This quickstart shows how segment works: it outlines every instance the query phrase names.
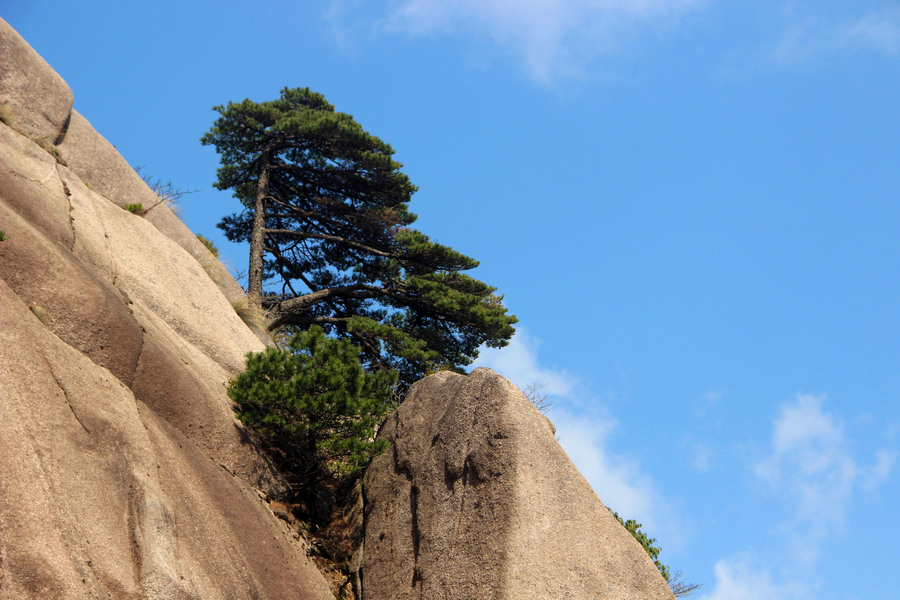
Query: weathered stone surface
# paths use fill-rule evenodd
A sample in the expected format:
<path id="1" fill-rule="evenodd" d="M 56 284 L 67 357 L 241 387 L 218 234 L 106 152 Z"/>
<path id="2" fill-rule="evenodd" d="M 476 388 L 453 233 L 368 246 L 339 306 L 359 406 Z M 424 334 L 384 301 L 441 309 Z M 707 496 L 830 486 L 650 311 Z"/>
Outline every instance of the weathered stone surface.
<path id="1" fill-rule="evenodd" d="M 306 557 L 304 547 L 275 519 L 255 492 L 205 457 L 193 444 L 142 403 L 112 374 L 56 337 L 28 309 L 13 291 L 0 279 L 0 455 L 0 599 L 154 598 L 212 599 L 241 598 L 331 598 L 327 585 Z"/>
<path id="2" fill-rule="evenodd" d="M 105 264 L 95 263 L 131 301 L 143 305 L 162 319 L 183 338 L 195 346 L 233 375 L 243 369 L 246 350 L 261 350 L 263 346 L 241 321 L 229 302 L 197 261 L 145 219 L 119 208 L 83 184 L 69 169 L 61 168 L 62 176 L 70 197 L 72 221 L 76 239 L 75 253 L 90 261 L 99 261 Z"/>
<path id="3" fill-rule="evenodd" d="M 73 95 L 67 84 L 31 47 L 10 25 L 0 18 L 0 106 L 7 123 L 21 133 L 48 148 L 61 139 L 73 104 Z"/>
<path id="4" fill-rule="evenodd" d="M 224 384 L 242 368 L 244 353 L 265 347 L 238 318 L 223 290 L 240 286 L 216 284 L 198 260 L 147 219 L 128 213 L 96 188 L 105 189 L 120 204 L 156 197 L 108 144 L 74 113 L 74 134 L 65 148 L 74 168 L 67 168 L 42 146 L 0 122 L 0 226 L 8 238 L 0 242 L 0 600 L 40 599 L 333 599 L 326 581 L 307 557 L 307 543 L 272 514 L 261 497 L 284 488 L 281 480 L 235 418 Z M 39 59 L 5 53 L 2 68 L 27 69 Z M 86 186 L 79 173 L 92 178 L 97 185 Z M 0 40 L 11 40 L 9 32 L 0 27 Z M 46 73 L 33 74 L 39 83 Z"/>
<path id="5" fill-rule="evenodd" d="M 280 495 L 285 489 L 283 482 L 276 477 L 271 466 L 260 457 L 249 442 L 247 430 L 234 419 L 233 404 L 226 392 L 226 385 L 231 376 L 221 366 L 186 342 L 161 319 L 136 302 L 131 307 L 137 320 L 145 328 L 144 343 L 131 388 L 135 396 L 192 442 L 208 457 L 249 484 L 274 496 Z"/>
<path id="6" fill-rule="evenodd" d="M 94 129 L 87 119 L 73 109 L 68 129 L 65 136 L 58 146 L 60 156 L 75 175 L 93 191 L 105 197 L 119 206 L 141 203 L 146 210 L 156 204 L 158 197 L 110 143 Z"/>
<path id="7" fill-rule="evenodd" d="M 394 449 L 375 459 L 365 475 L 366 525 L 361 575 L 364 600 L 441 600 L 561 598 L 600 600 L 671 600 L 673 595 L 644 550 L 608 511 L 556 442 L 553 428 L 515 386 L 492 371 L 481 368 L 467 377 L 443 371 L 418 382 L 378 435 L 392 443 Z"/>
<path id="8" fill-rule="evenodd" d="M 4 190 L 4 198 L 22 217 L 52 239 L 71 249 L 73 242 L 73 234 L 69 216 L 69 205 L 58 175 L 56 160 L 35 143 L 0 122 L 0 189 Z"/>
<path id="9" fill-rule="evenodd" d="M 201 264 L 209 276 L 220 288 L 231 304 L 245 297 L 243 290 L 223 266 L 172 211 L 168 204 L 162 201 L 109 142 L 95 130 L 83 116 L 73 109 L 66 134 L 58 148 L 60 156 L 75 175 L 93 191 L 107 198 L 122 207 L 128 204 L 141 204 L 147 212 L 145 218 L 170 239 L 179 245 Z"/>
<path id="10" fill-rule="evenodd" d="M 204 269 L 208 275 L 220 288 L 230 303 L 236 303 L 246 298 L 245 292 L 222 264 L 173 212 L 169 206 L 163 203 L 148 212 L 146 219 L 195 258 Z"/>
<path id="11" fill-rule="evenodd" d="M 97 276 L 60 243 L 44 235 L 9 206 L 6 201 L 7 190 L 0 188 L 0 222 L 9 239 L 0 244 L 0 276 L 28 307 L 40 307 L 47 327 L 64 342 L 88 356 L 97 364 L 109 370 L 126 385 L 131 383 L 141 349 L 143 335 L 140 327 L 115 289 L 105 285 Z"/>

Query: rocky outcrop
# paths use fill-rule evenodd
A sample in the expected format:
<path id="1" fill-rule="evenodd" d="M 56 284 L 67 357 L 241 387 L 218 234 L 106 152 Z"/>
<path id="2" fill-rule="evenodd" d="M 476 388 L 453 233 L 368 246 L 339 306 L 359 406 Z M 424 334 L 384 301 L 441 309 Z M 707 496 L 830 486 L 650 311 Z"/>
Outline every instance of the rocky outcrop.
<path id="1" fill-rule="evenodd" d="M 553 425 L 539 413 L 515 386 L 492 371 L 482 368 L 467 377 L 443 371 L 418 382 L 378 435 L 392 443 L 392 451 L 375 458 L 365 476 L 366 512 L 364 545 L 359 579 L 364 600 L 440 600 L 561 598 L 593 600 L 670 600 L 674 596 L 644 550 L 608 511 L 556 442 Z"/>
<path id="2" fill-rule="evenodd" d="M 284 485 L 236 418 L 224 386 L 242 368 L 244 353 L 265 347 L 236 314 L 231 303 L 243 297 L 240 287 L 112 147 L 72 107 L 72 95 L 67 86 L 9 25 L 0 20 L 0 227 L 6 239 L 0 242 L 0 599 L 155 598 L 332 599 L 327 583 L 307 556 L 307 543 L 272 514 L 263 498 L 279 495 Z M 122 204 L 141 202 L 150 211 L 141 217 L 122 209 Z"/>
<path id="3" fill-rule="evenodd" d="M 46 148 L 58 143 L 65 134 L 73 104 L 73 95 L 67 84 L 21 37 L 8 23 L 0 19 L 0 71 L 0 106 L 7 107 L 1 115 L 8 125 L 14 125 L 16 129 Z"/>
<path id="4" fill-rule="evenodd" d="M 231 306 L 245 296 L 231 276 L 86 119 L 73 110 L 70 88 L 4 21 L 0 20 L 0 263 L 0 599 L 329 599 L 329 585 L 308 557 L 308 543 L 265 502 L 284 491 L 282 480 L 235 417 L 225 384 L 242 369 L 244 353 L 264 348 L 266 332 L 251 332 Z M 393 448 L 374 460 L 365 477 L 364 519 L 346 515 L 349 530 L 364 526 L 364 547 L 353 556 L 354 586 L 365 600 L 561 598 L 603 600 L 670 600 L 673 596 L 643 549 L 610 514 L 556 443 L 552 425 L 507 381 L 485 368 L 466 376 L 442 372 L 417 383 L 381 431 Z M 146 209 L 138 216 L 122 208 L 139 202 Z"/>

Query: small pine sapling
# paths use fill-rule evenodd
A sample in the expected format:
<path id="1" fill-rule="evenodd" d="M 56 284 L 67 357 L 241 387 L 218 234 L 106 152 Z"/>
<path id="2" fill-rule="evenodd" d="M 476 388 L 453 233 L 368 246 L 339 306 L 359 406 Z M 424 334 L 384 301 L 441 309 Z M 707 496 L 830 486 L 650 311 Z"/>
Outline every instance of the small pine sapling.
<path id="1" fill-rule="evenodd" d="M 321 487 L 340 493 L 347 490 L 360 476 L 371 458 L 385 449 L 386 442 L 374 440 L 376 428 L 389 409 L 392 389 L 396 383 L 396 374 L 392 372 L 367 373 L 359 363 L 359 350 L 348 341 L 329 338 L 320 327 L 315 326 L 289 339 L 286 349 L 271 348 L 247 355 L 247 370 L 229 383 L 228 394 L 237 403 L 238 418 L 257 433 L 285 474 L 298 498 L 309 506 L 317 502 Z"/>

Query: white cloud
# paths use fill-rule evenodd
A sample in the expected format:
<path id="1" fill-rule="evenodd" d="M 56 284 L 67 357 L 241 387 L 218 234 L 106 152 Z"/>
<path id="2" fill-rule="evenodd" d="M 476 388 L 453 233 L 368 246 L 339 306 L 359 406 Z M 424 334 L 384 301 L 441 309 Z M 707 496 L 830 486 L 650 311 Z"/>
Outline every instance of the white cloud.
<path id="1" fill-rule="evenodd" d="M 709 445 L 699 442 L 689 442 L 689 450 L 691 458 L 691 464 L 693 468 L 700 472 L 706 472 L 711 468 L 713 459 L 716 455 L 716 451 Z"/>
<path id="2" fill-rule="evenodd" d="M 772 54 L 775 61 L 782 65 L 801 64 L 823 51 L 826 35 L 818 30 L 817 26 L 810 21 L 787 28 L 775 46 Z"/>
<path id="3" fill-rule="evenodd" d="M 773 49 L 773 58 L 780 64 L 787 65 L 804 63 L 812 59 L 850 51 L 866 50 L 879 52 L 890 57 L 900 57 L 900 8 L 895 6 L 885 8 L 855 18 L 837 22 L 830 22 L 823 18 L 811 18 L 787 28 Z"/>
<path id="4" fill-rule="evenodd" d="M 866 15 L 855 21 L 844 25 L 840 30 L 841 43 L 845 45 L 869 47 L 882 52 L 891 56 L 897 56 L 900 52 L 900 8 L 887 8 L 879 12 Z"/>
<path id="5" fill-rule="evenodd" d="M 851 441 L 845 433 L 845 424 L 838 415 L 825 410 L 825 397 L 798 393 L 793 399 L 782 406 L 773 422 L 770 446 L 765 458 L 753 466 L 753 471 L 777 499 L 786 502 L 787 516 L 779 519 L 777 510 L 768 510 L 773 516 L 771 532 L 777 535 L 777 545 L 767 551 L 750 551 L 718 561 L 715 566 L 715 581 L 711 590 L 697 600 L 811 600 L 818 597 L 818 579 L 816 572 L 823 544 L 842 527 L 854 495 L 860 491 L 872 492 L 890 477 L 895 460 L 895 453 L 886 449 L 878 450 L 867 464 L 855 459 Z"/>
<path id="6" fill-rule="evenodd" d="M 895 455 L 885 449 L 876 454 L 872 465 L 860 465 L 853 456 L 845 436 L 843 423 L 834 415 L 823 410 L 823 397 L 798 394 L 794 400 L 782 408 L 774 423 L 771 451 L 768 457 L 755 466 L 755 473 L 792 506 L 793 520 L 786 525 L 787 539 L 795 560 L 802 564 L 811 565 L 818 557 L 818 547 L 824 539 L 843 528 L 851 496 L 858 490 L 872 491 L 890 476 Z"/>
<path id="7" fill-rule="evenodd" d="M 489 39 L 523 62 L 526 73 L 535 80 L 546 84 L 563 79 L 582 76 L 589 60 L 619 50 L 625 37 L 644 25 L 668 25 L 688 10 L 706 2 L 706 0 L 459 0 L 452 2 L 441 0 L 402 0 L 396 3 L 387 21 L 387 29 L 414 35 L 428 35 L 438 33 L 463 33 Z"/>
<path id="8" fill-rule="evenodd" d="M 678 520 L 668 513 L 668 504 L 655 489 L 651 479 L 643 473 L 637 462 L 609 451 L 609 440 L 619 428 L 618 421 L 593 402 L 586 402 L 585 392 L 579 389 L 579 378 L 568 371 L 541 366 L 538 357 L 539 342 L 520 326 L 508 346 L 501 349 L 483 348 L 473 367 L 490 367 L 520 387 L 536 382 L 549 384 L 542 391 L 557 400 L 548 416 L 554 423 L 560 443 L 579 470 L 605 504 L 617 511 L 624 519 L 634 518 L 645 525 L 644 530 L 671 545 L 678 545 L 682 536 L 676 525 Z"/>
<path id="9" fill-rule="evenodd" d="M 872 467 L 864 471 L 862 484 L 865 491 L 872 491 L 889 478 L 896 460 L 896 453 L 885 449 L 880 449 L 876 454 L 876 462 Z"/>
<path id="10" fill-rule="evenodd" d="M 795 582 L 774 582 L 771 573 L 748 555 L 716 561 L 715 569 L 716 582 L 709 593 L 702 596 L 697 600 L 797 600 L 811 597 L 808 587 Z"/>
<path id="11" fill-rule="evenodd" d="M 517 331 L 507 347 L 499 349 L 483 347 L 479 350 L 479 356 L 472 367 L 488 367 L 502 375 L 523 389 L 532 383 L 547 384 L 541 392 L 553 397 L 562 398 L 570 397 L 579 381 L 576 377 L 564 370 L 543 367 L 538 363 L 537 354 L 540 342 L 530 336 L 524 328 L 518 326 Z"/>
<path id="12" fill-rule="evenodd" d="M 694 411 L 697 417 L 704 417 L 719 406 L 722 400 L 725 396 L 725 392 L 721 390 L 711 390 L 713 391 L 706 392 L 693 402 Z"/>
<path id="13" fill-rule="evenodd" d="M 883 451 L 876 457 L 876 464 L 871 467 L 859 466 L 851 454 L 843 432 L 843 424 L 833 415 L 822 410 L 823 397 L 799 394 L 793 402 L 783 407 L 778 418 L 774 422 L 771 454 L 755 468 L 757 475 L 777 489 L 789 492 L 795 502 L 799 518 L 831 529 L 841 524 L 847 501 L 855 487 L 865 484 L 871 487 L 889 476 L 893 459 L 890 453 Z"/>
<path id="14" fill-rule="evenodd" d="M 560 443 L 603 502 L 626 519 L 632 518 L 642 523 L 644 531 L 670 544 L 679 540 L 682 536 L 675 526 L 675 520 L 664 514 L 666 503 L 655 489 L 651 479 L 643 473 L 639 463 L 610 451 L 609 440 L 619 426 L 615 419 L 609 416 L 576 414 L 556 405 L 551 415 Z"/>

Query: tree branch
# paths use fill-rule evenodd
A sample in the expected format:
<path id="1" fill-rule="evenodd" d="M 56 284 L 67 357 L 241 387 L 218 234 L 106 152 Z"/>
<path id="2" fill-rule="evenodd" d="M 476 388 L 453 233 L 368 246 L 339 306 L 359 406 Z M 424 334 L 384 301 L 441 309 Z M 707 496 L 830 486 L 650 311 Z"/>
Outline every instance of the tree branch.
<path id="1" fill-rule="evenodd" d="M 345 286 L 339 286 L 321 289 L 297 297 L 282 301 L 278 306 L 278 313 L 298 313 L 314 305 L 334 297 L 348 297 L 356 299 L 373 298 L 386 295 L 390 295 L 389 291 L 383 288 L 366 284 L 356 284 Z"/>
<path id="2" fill-rule="evenodd" d="M 319 239 L 327 241 L 331 241 L 359 250 L 387 258 L 401 258 L 396 253 L 386 252 L 343 237 L 324 234 L 317 234 L 285 229 L 266 229 L 266 234 L 277 234 L 306 239 Z"/>

